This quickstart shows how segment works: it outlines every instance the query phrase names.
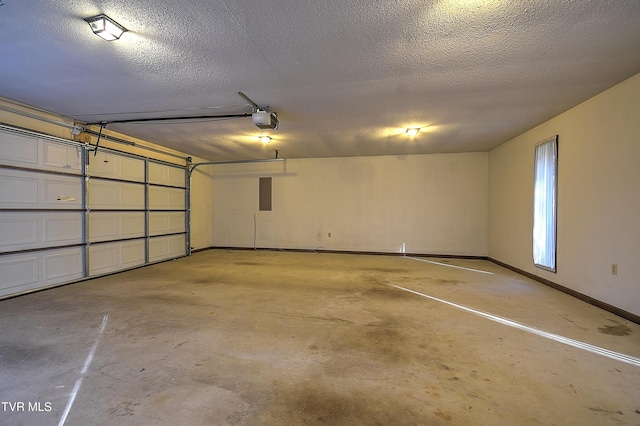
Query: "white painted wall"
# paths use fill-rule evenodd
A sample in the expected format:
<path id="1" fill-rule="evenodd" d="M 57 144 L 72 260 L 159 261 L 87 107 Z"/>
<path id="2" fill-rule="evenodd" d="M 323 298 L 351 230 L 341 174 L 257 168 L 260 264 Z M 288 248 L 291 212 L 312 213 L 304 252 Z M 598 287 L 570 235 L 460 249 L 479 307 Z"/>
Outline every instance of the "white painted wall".
<path id="1" fill-rule="evenodd" d="M 204 249 L 214 246 L 213 233 L 213 187 L 212 170 L 211 166 L 199 166 L 194 171 L 191 178 L 191 246 L 195 249 Z M 194 163 L 205 160 L 198 159 L 194 159 Z"/>
<path id="2" fill-rule="evenodd" d="M 489 153 L 489 257 L 503 262 L 633 313 L 640 314 L 640 73 L 591 99 L 519 136 Z M 532 234 L 534 145 L 555 134 L 559 136 L 558 240 L 557 273 L 551 273 L 534 267 L 532 260 Z M 618 276 L 611 275 L 611 263 L 618 264 Z"/>
<path id="3" fill-rule="evenodd" d="M 255 214 L 256 247 L 310 249 L 323 248 L 328 250 L 368 251 L 400 253 L 404 242 L 409 253 L 472 255 L 487 256 L 487 239 L 488 153 L 453 154 L 307 159 L 287 160 L 280 163 L 260 163 L 214 166 L 213 237 L 215 246 L 254 247 L 254 216 Z M 258 179 L 262 176 L 273 176 L 273 212 L 258 212 Z"/>

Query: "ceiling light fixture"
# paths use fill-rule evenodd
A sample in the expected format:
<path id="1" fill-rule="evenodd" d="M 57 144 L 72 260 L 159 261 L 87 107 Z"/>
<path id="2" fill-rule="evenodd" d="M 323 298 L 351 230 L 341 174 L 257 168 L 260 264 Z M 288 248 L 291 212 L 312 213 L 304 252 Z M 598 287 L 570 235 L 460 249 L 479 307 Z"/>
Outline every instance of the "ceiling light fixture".
<path id="1" fill-rule="evenodd" d="M 266 144 L 270 143 L 271 139 L 273 139 L 269 136 L 260 136 L 259 138 L 262 143 Z"/>
<path id="2" fill-rule="evenodd" d="M 100 37 L 107 41 L 111 41 L 119 39 L 123 33 L 128 30 L 103 13 L 89 18 L 85 18 L 85 20 L 90 26 L 93 32 Z"/>
<path id="3" fill-rule="evenodd" d="M 419 133 L 420 129 L 421 128 L 408 128 L 407 130 L 406 128 L 406 132 L 409 136 L 413 137 L 417 135 Z"/>

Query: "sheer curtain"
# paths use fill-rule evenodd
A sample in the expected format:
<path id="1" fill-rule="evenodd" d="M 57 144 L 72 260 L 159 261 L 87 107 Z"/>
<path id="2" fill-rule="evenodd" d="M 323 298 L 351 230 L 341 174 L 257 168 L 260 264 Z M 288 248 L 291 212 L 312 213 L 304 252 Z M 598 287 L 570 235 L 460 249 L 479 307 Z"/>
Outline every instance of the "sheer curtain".
<path id="1" fill-rule="evenodd" d="M 535 149 L 534 201 L 533 240 L 533 254 L 534 264 L 539 267 L 556 272 L 556 228 L 557 206 L 557 181 L 558 151 L 557 136 L 556 136 L 537 145 Z"/>

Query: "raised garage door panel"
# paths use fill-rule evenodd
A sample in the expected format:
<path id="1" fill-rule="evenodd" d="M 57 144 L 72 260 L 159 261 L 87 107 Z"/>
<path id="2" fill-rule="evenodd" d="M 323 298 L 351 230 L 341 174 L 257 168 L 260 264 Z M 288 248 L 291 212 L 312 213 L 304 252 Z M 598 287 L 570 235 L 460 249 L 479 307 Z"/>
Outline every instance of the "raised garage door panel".
<path id="1" fill-rule="evenodd" d="M 81 178 L 77 176 L 66 176 L 18 170 L 0 169 L 0 208 L 55 209 L 80 209 L 82 204 L 82 197 Z"/>
<path id="2" fill-rule="evenodd" d="M 53 171 L 58 171 L 71 174 L 81 174 L 81 147 L 63 143 L 46 140 L 24 135 L 0 131 L 0 146 L 2 146 L 2 150 L 0 150 L 0 163 L 8 165 Z"/>
<path id="3" fill-rule="evenodd" d="M 100 151 L 94 158 L 93 154 L 89 156 L 88 175 L 114 179 L 128 180 L 138 182 L 144 182 L 145 172 L 144 160 L 108 152 L 104 151 Z"/>
<path id="4" fill-rule="evenodd" d="M 55 244 L 61 245 L 82 242 L 82 213 L 69 213 L 67 214 L 54 213 L 41 216 L 42 226 L 42 241 L 44 245 Z"/>
<path id="5" fill-rule="evenodd" d="M 15 255 L 5 256 L 0 259 L 0 295 L 4 295 L 36 288 L 40 285 L 40 278 L 39 257 L 37 253 Z"/>
<path id="6" fill-rule="evenodd" d="M 43 179 L 43 185 L 45 205 L 48 207 L 63 208 L 66 206 L 73 206 L 73 208 L 80 208 L 82 204 L 81 199 L 81 187 L 78 178 L 69 178 L 61 176 L 54 177 Z"/>
<path id="7" fill-rule="evenodd" d="M 4 213 L 0 215 L 0 241 L 2 241 L 1 252 L 21 250 L 27 248 L 31 248 L 38 245 L 39 239 L 39 217 L 32 215 L 26 215 L 18 213 Z"/>
<path id="8" fill-rule="evenodd" d="M 83 277 L 82 248 L 71 248 L 69 249 L 59 249 L 42 252 L 44 260 L 44 283 L 48 285 L 68 281 Z"/>
<path id="9" fill-rule="evenodd" d="M 26 172 L 10 170 L 2 170 L 0 173 L 0 179 L 3 183 L 0 186 L 0 205 L 4 208 L 18 208 L 20 207 L 35 208 L 39 207 L 39 184 L 38 177 Z"/>
<path id="10" fill-rule="evenodd" d="M 8 295 L 58 284 L 84 277 L 83 276 L 82 247 L 63 249 L 54 249 L 28 253 L 7 255 L 0 257 L 0 296 Z"/>
<path id="11" fill-rule="evenodd" d="M 94 245 L 90 246 L 89 251 L 89 275 L 94 276 L 114 272 L 133 267 L 145 264 L 145 240 L 136 240 L 134 241 L 124 241 Z"/>
<path id="12" fill-rule="evenodd" d="M 2 241 L 0 252 L 5 252 L 32 249 L 36 248 L 76 244 L 82 243 L 82 212 L 52 212 L 34 213 L 0 212 L 0 241 Z"/>
<path id="13" fill-rule="evenodd" d="M 153 162 L 149 162 L 149 183 L 161 185 L 166 185 L 170 186 L 183 187 L 185 186 L 185 170 L 182 168 L 170 166 Z"/>
<path id="14" fill-rule="evenodd" d="M 149 189 L 149 208 L 153 210 L 185 210 L 185 192 L 183 189 L 151 186 Z"/>
<path id="15" fill-rule="evenodd" d="M 125 183 L 116 181 L 96 180 L 89 180 L 87 199 L 88 207 L 92 209 L 142 210 L 146 206 L 144 201 L 145 197 L 144 185 L 133 183 Z"/>
<path id="16" fill-rule="evenodd" d="M 168 234 L 173 233 L 185 232 L 185 212 L 149 212 L 149 234 L 152 235 Z"/>
<path id="17" fill-rule="evenodd" d="M 186 244 L 184 235 L 172 235 L 174 236 L 157 237 L 151 238 L 149 242 L 149 260 L 152 262 L 183 256 L 186 254 Z"/>
<path id="18" fill-rule="evenodd" d="M 0 153 L 0 161 L 5 164 L 28 167 L 33 167 L 38 165 L 38 139 L 33 137 L 29 137 L 12 133 L 0 132 L 0 143 L 2 147 L 2 151 Z"/>
<path id="19" fill-rule="evenodd" d="M 42 161 L 41 168 L 48 170 L 63 170 L 68 173 L 79 174 L 81 173 L 81 167 L 82 159 L 80 147 L 46 141 L 42 141 L 41 147 L 42 153 Z"/>
<path id="20" fill-rule="evenodd" d="M 145 217 L 143 212 L 92 212 L 89 214 L 88 227 L 88 239 L 92 242 L 141 237 L 143 237 L 145 232 Z"/>

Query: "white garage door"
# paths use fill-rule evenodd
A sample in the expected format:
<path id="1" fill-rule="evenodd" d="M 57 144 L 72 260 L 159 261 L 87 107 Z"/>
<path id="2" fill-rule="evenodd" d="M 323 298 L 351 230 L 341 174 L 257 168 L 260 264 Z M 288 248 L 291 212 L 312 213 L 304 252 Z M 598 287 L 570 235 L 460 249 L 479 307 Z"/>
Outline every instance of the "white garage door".
<path id="1" fill-rule="evenodd" d="M 188 191 L 185 168 L 160 161 L 100 148 L 97 154 L 74 142 L 3 127 L 0 136 L 0 297 L 9 296 L 186 255 L 188 244 L 186 198 Z"/>

